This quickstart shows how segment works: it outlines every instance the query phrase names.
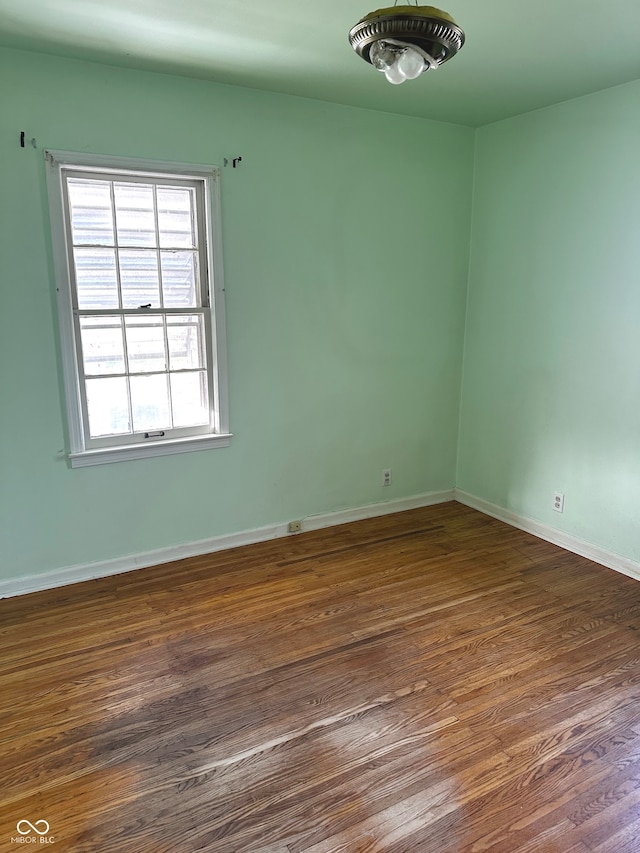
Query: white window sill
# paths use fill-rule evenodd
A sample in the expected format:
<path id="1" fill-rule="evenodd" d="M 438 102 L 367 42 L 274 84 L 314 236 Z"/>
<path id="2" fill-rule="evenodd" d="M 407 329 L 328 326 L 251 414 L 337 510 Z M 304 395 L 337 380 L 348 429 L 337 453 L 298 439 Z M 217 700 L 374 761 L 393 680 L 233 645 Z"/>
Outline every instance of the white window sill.
<path id="1" fill-rule="evenodd" d="M 112 463 L 129 460 L 174 454 L 229 446 L 232 434 L 218 434 L 214 435 L 200 436 L 149 443 L 141 443 L 101 449 L 83 451 L 69 454 L 70 463 L 73 468 Z"/>

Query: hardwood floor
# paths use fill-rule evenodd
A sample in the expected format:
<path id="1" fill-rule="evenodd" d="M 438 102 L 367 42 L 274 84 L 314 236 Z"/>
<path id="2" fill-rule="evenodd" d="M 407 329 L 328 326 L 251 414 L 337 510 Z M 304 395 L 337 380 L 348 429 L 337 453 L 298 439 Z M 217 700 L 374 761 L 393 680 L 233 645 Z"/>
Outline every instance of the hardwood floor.
<path id="1" fill-rule="evenodd" d="M 55 850 L 92 853 L 375 853 L 637 853 L 640 846 L 640 589 L 638 583 L 457 504 L 448 503 L 0 602 L 1 677 L 0 682 L 0 851 L 54 844 Z M 19 820 L 50 829 L 42 837 Z"/>

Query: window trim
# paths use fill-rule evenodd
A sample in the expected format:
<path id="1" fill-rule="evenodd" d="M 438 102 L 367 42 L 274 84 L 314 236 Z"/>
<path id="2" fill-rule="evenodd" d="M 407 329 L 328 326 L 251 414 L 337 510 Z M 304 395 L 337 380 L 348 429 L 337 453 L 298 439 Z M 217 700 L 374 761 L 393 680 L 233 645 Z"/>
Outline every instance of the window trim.
<path id="1" fill-rule="evenodd" d="M 220 168 L 212 166 L 54 150 L 44 150 L 60 335 L 60 345 L 69 441 L 68 456 L 71 468 L 192 451 L 229 445 L 232 436 L 229 431 L 225 320 L 225 294 L 222 257 L 220 186 Z M 202 180 L 204 189 L 204 207 L 207 214 L 203 226 L 206 237 L 210 319 L 211 361 L 214 419 L 212 432 L 192 436 L 116 444 L 117 436 L 112 446 L 88 449 L 85 445 L 76 334 L 66 220 L 63 168 L 95 173 L 103 169 L 129 176 L 133 171 L 138 178 L 155 177 L 162 173 L 181 179 Z"/>

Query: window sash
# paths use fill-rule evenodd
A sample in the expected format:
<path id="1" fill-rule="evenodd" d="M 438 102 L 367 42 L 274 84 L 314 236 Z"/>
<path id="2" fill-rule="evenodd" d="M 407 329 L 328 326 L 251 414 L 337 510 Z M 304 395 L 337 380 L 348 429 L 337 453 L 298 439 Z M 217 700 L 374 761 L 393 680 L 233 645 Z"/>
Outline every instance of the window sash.
<path id="1" fill-rule="evenodd" d="M 211 321 L 211 311 L 207 308 L 191 308 L 187 310 L 177 309 L 128 309 L 74 310 L 76 353 L 82 419 L 86 448 L 97 448 L 138 443 L 142 440 L 149 441 L 165 440 L 193 435 L 210 435 L 215 425 L 215 390 L 212 366 L 213 360 L 211 335 L 206 333 Z M 182 427 L 166 426 L 151 430 L 147 429 L 135 430 L 133 423 L 133 410 L 130 388 L 130 377 L 165 376 L 169 379 L 169 410 L 173 412 L 170 377 L 179 374 L 200 374 L 204 372 L 206 376 L 208 411 L 207 423 Z M 85 369 L 85 357 L 83 352 L 81 322 L 84 317 L 102 317 L 121 318 L 124 350 L 124 370 L 112 373 L 86 374 Z M 103 436 L 91 436 L 90 431 L 87 380 L 125 378 L 127 382 L 127 395 L 128 411 L 132 429 L 131 433 L 116 433 Z M 163 318 L 163 342 L 166 357 L 164 369 L 144 371 L 127 369 L 127 329 L 125 317 L 142 318 L 156 315 Z M 202 316 L 203 342 L 205 349 L 202 368 L 175 368 L 171 366 L 167 348 L 166 317 L 187 317 Z"/>
<path id="2" fill-rule="evenodd" d="M 206 446 L 227 445 L 230 438 L 227 425 L 224 338 L 224 291 L 220 258 L 218 171 L 215 167 L 200 167 L 187 164 L 142 163 L 121 158 L 107 158 L 61 152 L 44 152 L 49 166 L 47 174 L 49 184 L 62 335 L 63 363 L 69 415 L 70 459 L 73 466 L 158 454 L 158 445 L 167 445 L 166 453 L 198 449 L 197 439 L 207 439 Z M 162 317 L 163 329 L 171 316 L 202 316 L 204 358 L 201 368 L 180 368 L 167 361 L 164 370 L 150 371 L 155 375 L 164 375 L 169 385 L 172 375 L 191 373 L 205 375 L 208 398 L 208 423 L 183 427 L 172 426 L 157 430 L 139 430 L 124 434 L 90 437 L 87 401 L 87 382 L 103 375 L 85 375 L 80 324 L 85 317 L 119 317 L 123 330 L 127 317 L 144 317 L 150 314 Z M 159 253 L 172 251 L 193 252 L 198 261 L 195 273 L 196 304 L 182 307 L 166 307 L 162 304 L 146 309 L 123 307 L 121 284 L 118 288 L 118 307 L 96 309 L 79 307 L 67 179 L 72 177 L 88 180 L 104 180 L 117 183 L 154 183 L 155 246 L 131 246 L 137 250 Z M 193 189 L 195 247 L 161 245 L 158 221 L 157 189 L 165 186 Z M 97 248 L 128 249 L 128 243 L 119 240 L 113 207 L 113 244 L 97 243 Z M 122 376 L 129 378 L 148 375 L 145 371 L 133 372 L 125 362 Z M 165 331 L 164 345 L 167 355 L 169 342 Z M 142 444 L 155 448 L 146 454 Z M 117 453 L 129 446 L 133 453 Z M 110 459 L 103 451 L 115 451 Z M 208 214 L 211 209 L 216 229 Z M 91 248 L 91 244 L 84 243 L 80 248 Z M 213 303 L 214 290 L 216 295 L 215 311 Z M 161 288 L 160 303 L 165 298 Z"/>

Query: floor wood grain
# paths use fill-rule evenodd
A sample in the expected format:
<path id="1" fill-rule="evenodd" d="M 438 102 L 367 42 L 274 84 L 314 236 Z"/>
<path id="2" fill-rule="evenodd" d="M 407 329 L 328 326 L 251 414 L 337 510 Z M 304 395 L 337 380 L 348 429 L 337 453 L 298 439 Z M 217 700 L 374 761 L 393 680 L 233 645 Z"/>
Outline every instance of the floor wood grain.
<path id="1" fill-rule="evenodd" d="M 640 584 L 458 504 L 451 503 L 296 536 L 0 602 L 0 851 L 46 846 L 71 853 L 463 853 L 639 853 L 640 839 Z"/>

